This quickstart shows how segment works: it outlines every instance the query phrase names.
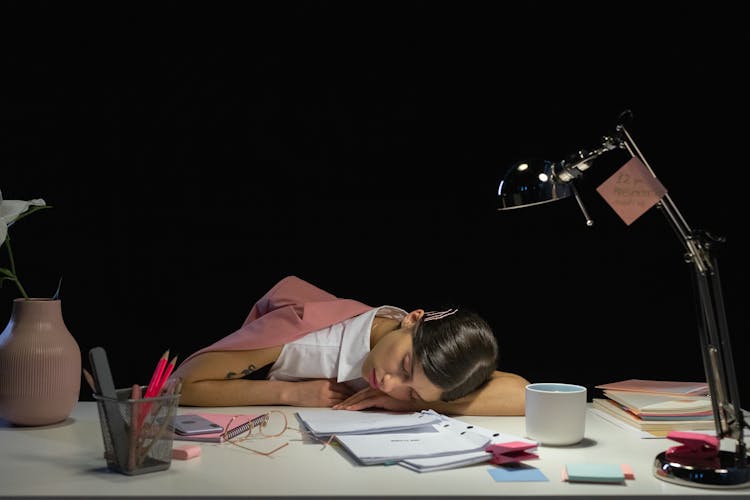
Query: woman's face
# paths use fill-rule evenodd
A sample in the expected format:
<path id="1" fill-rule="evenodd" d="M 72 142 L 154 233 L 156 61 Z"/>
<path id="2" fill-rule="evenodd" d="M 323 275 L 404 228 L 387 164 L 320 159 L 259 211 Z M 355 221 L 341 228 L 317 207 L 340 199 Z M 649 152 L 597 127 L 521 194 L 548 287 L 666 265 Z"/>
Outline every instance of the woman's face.
<path id="1" fill-rule="evenodd" d="M 412 341 L 412 327 L 402 327 L 386 334 L 374 345 L 363 363 L 362 375 L 369 383 L 371 387 L 381 390 L 395 399 L 433 401 L 439 400 L 443 391 L 426 378 L 421 364 L 413 362 Z"/>

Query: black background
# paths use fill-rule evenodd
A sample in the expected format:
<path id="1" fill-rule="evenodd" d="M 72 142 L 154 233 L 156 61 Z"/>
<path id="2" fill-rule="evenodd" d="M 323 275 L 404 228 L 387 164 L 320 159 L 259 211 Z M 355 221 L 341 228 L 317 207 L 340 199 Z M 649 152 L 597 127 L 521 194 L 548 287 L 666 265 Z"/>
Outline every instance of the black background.
<path id="1" fill-rule="evenodd" d="M 317 2 L 4 3 L 2 15 L 4 37 L 0 187 L 6 199 L 44 198 L 54 208 L 25 219 L 11 229 L 18 272 L 31 296 L 51 296 L 62 276 L 63 315 L 84 356 L 93 345 L 106 347 L 118 387 L 147 382 L 157 359 L 167 347 L 182 358 L 237 329 L 256 300 L 279 279 L 292 273 L 338 296 L 413 309 L 455 302 L 483 313 L 496 331 L 501 347 L 500 369 L 518 372 L 530 380 L 579 383 L 588 387 L 625 378 L 703 380 L 690 266 L 683 261 L 681 244 L 655 208 L 627 227 L 594 190 L 628 158 L 612 152 L 586 173 L 578 188 L 596 225 L 588 228 L 574 200 L 522 210 L 496 212 L 496 188 L 507 166 L 526 156 L 558 160 L 582 148 L 595 147 L 626 108 L 635 114 L 629 132 L 691 227 L 727 237 L 718 254 L 743 404 L 750 404 L 745 286 L 748 274 L 745 209 L 747 102 L 741 76 L 748 40 L 736 26 L 741 15 L 728 4 L 559 2 Z M 0 318 L 9 318 L 16 289 L 6 284 L 0 291 Z M 90 399 L 90 389 L 82 383 L 81 399 Z"/>

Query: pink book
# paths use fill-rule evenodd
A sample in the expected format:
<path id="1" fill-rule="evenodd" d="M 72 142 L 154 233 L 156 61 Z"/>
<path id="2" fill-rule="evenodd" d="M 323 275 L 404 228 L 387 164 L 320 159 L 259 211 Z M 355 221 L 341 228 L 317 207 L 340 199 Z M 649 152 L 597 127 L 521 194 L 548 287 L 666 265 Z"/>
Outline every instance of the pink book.
<path id="1" fill-rule="evenodd" d="M 707 383 L 703 382 L 687 382 L 673 381 L 651 380 L 629 379 L 622 381 L 604 384 L 595 386 L 596 388 L 609 390 L 638 392 L 652 394 L 667 395 L 681 397 L 704 395 L 708 394 L 709 390 Z"/>
<path id="2" fill-rule="evenodd" d="M 269 417 L 269 413 L 255 414 L 235 414 L 213 413 L 193 413 L 221 426 L 221 430 L 212 433 L 185 435 L 174 433 L 174 440 L 193 441 L 222 443 L 252 429 L 260 426 L 266 423 Z M 227 429 L 230 424 L 231 421 L 231 428 Z"/>

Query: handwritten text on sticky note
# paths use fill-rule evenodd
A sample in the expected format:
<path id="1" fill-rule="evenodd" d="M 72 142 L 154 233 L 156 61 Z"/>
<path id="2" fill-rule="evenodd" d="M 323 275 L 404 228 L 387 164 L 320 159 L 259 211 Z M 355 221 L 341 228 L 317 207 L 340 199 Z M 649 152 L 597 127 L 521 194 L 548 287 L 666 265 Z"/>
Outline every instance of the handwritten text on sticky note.
<path id="1" fill-rule="evenodd" d="M 597 188 L 597 192 L 601 195 L 628 226 L 659 201 L 667 192 L 663 185 L 637 157 L 633 157 Z"/>

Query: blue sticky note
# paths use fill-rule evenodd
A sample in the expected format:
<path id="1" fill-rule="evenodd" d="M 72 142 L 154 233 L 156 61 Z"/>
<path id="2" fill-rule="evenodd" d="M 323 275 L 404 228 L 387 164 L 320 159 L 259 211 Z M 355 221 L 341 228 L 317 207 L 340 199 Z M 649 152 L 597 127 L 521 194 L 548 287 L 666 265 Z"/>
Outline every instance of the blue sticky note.
<path id="1" fill-rule="evenodd" d="M 567 464 L 566 469 L 568 481 L 612 483 L 621 483 L 625 481 L 625 477 L 622 468 L 620 464 L 579 463 L 575 464 Z"/>
<path id="2" fill-rule="evenodd" d="M 523 482 L 548 481 L 548 479 L 540 470 L 525 464 L 515 464 L 511 466 L 501 466 L 488 468 L 488 471 L 496 482 Z"/>

